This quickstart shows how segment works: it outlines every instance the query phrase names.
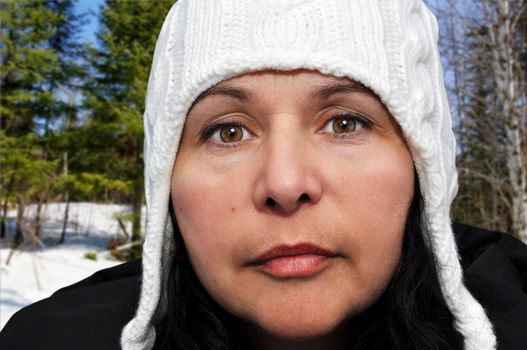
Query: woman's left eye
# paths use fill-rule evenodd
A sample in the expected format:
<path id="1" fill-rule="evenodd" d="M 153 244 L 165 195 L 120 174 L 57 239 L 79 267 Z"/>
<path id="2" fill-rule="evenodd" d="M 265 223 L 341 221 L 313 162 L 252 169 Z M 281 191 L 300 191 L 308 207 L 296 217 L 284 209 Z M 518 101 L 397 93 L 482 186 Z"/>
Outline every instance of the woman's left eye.
<path id="1" fill-rule="evenodd" d="M 370 122 L 365 119 L 354 114 L 348 113 L 335 115 L 327 121 L 322 130 L 323 132 L 337 134 L 341 135 L 357 133 L 360 130 L 364 128 L 368 128 Z"/>

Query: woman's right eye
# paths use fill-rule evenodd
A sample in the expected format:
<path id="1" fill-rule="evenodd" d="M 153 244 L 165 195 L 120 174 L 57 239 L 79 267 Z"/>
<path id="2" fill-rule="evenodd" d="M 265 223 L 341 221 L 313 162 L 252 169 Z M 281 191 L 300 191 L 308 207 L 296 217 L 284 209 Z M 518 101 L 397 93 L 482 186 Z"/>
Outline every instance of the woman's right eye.
<path id="1" fill-rule="evenodd" d="M 234 144 L 250 139 L 252 135 L 244 126 L 239 123 L 227 122 L 229 123 L 221 123 L 213 125 L 204 130 L 203 134 L 204 140 L 211 140 L 216 143 L 221 144 Z"/>

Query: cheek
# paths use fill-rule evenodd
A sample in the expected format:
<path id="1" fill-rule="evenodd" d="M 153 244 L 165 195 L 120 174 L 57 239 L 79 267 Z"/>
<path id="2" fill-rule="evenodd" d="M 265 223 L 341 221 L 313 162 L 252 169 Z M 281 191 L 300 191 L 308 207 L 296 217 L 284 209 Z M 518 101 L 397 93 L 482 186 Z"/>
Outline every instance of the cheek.
<path id="1" fill-rule="evenodd" d="M 362 282 L 357 284 L 364 287 L 364 293 L 370 293 L 368 304 L 376 299 L 388 284 L 400 259 L 403 234 L 409 207 L 413 197 L 414 187 L 414 177 L 413 162 L 409 153 L 405 148 L 401 150 L 392 148 L 368 153 L 368 157 L 356 157 L 351 161 L 346 162 L 338 171 L 339 181 L 343 186 L 333 189 L 335 201 L 334 211 L 347 219 L 339 220 L 341 230 L 347 233 L 342 242 L 342 250 L 348 252 L 357 276 Z M 346 191 L 341 190 L 346 187 Z"/>
<path id="2" fill-rule="evenodd" d="M 241 182 L 233 176 L 222 177 L 207 169 L 193 166 L 191 162 L 175 169 L 171 187 L 172 201 L 175 210 L 177 222 L 181 232 L 193 267 L 200 280 L 209 291 L 214 291 L 219 280 L 229 280 L 233 278 L 231 269 L 221 267 L 230 266 L 234 256 L 239 255 L 238 251 L 243 251 L 245 242 L 240 242 L 237 234 L 233 234 L 239 227 L 231 220 L 240 209 L 243 195 L 242 190 L 232 191 L 234 184 Z"/>
<path id="3" fill-rule="evenodd" d="M 407 211 L 413 197 L 414 185 L 414 172 L 413 161 L 409 152 L 404 146 L 398 147 L 390 145 L 385 146 L 381 145 L 368 151 L 345 163 L 345 169 L 339 169 L 339 174 L 348 174 L 341 177 L 342 181 L 346 181 L 347 192 L 339 194 L 341 200 L 347 203 L 342 206 L 349 208 L 362 217 L 368 219 L 371 225 L 381 227 L 388 223 L 398 226 L 405 221 Z M 387 233 L 389 228 L 385 226 Z"/>
<path id="4" fill-rule="evenodd" d="M 378 223 L 381 227 L 388 223 L 398 226 L 405 223 L 407 211 L 413 197 L 414 179 L 413 166 L 398 166 L 400 162 L 395 162 L 392 166 L 390 160 L 382 160 L 363 170 L 364 172 L 357 184 L 362 187 L 361 192 L 363 198 L 363 205 L 361 209 L 363 213 L 371 218 L 373 224 Z"/>
<path id="5" fill-rule="evenodd" d="M 241 181 L 236 174 L 228 173 L 223 169 L 217 169 L 217 166 L 210 166 L 208 162 L 199 157 L 189 157 L 189 159 L 182 157 L 176 164 L 172 178 L 171 191 L 173 204 L 180 229 L 185 232 L 192 231 L 193 235 L 205 235 L 216 226 L 220 226 L 236 211 L 237 203 L 240 199 L 242 192 L 239 185 Z M 222 168 L 228 168 L 223 164 Z"/>

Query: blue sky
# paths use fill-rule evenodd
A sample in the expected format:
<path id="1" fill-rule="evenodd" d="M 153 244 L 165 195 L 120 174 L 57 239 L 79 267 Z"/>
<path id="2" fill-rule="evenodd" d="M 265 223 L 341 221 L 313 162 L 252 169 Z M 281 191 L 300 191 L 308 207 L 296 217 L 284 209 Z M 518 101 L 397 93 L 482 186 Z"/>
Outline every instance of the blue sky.
<path id="1" fill-rule="evenodd" d="M 87 23 L 84 25 L 82 34 L 81 35 L 81 40 L 95 43 L 95 34 L 97 30 L 98 26 L 98 21 L 96 16 L 99 12 L 99 9 L 103 4 L 105 0 L 78 0 L 77 5 L 77 13 L 88 13 L 87 18 Z"/>

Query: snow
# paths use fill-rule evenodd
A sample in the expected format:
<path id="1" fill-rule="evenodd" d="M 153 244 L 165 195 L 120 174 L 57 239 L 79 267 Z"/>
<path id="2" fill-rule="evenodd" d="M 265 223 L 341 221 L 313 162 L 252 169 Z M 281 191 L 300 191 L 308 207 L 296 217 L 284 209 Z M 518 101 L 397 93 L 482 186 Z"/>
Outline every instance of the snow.
<path id="1" fill-rule="evenodd" d="M 11 241 L 14 231 L 16 211 L 10 211 L 8 215 L 8 238 L 0 241 L 0 330 L 4 326 L 12 315 L 21 308 L 49 296 L 57 290 L 87 277 L 99 270 L 117 265 L 123 262 L 113 259 L 106 249 L 109 241 L 121 233 L 115 214 L 126 213 L 130 210 L 128 206 L 90 203 L 70 203 L 69 223 L 67 229 L 65 242 L 60 245 L 58 243 L 62 229 L 65 203 L 54 203 L 44 206 L 42 212 L 43 224 L 39 238 L 43 243 L 34 243 L 28 238 L 26 244 L 19 250 L 14 251 L 8 266 L 6 263 L 11 252 L 6 243 Z M 27 230 L 31 230 L 36 212 L 36 204 L 27 207 L 24 217 L 24 226 Z M 91 260 L 84 257 L 87 252 L 97 252 L 97 261 Z M 128 232 L 132 231 L 128 222 Z"/>

